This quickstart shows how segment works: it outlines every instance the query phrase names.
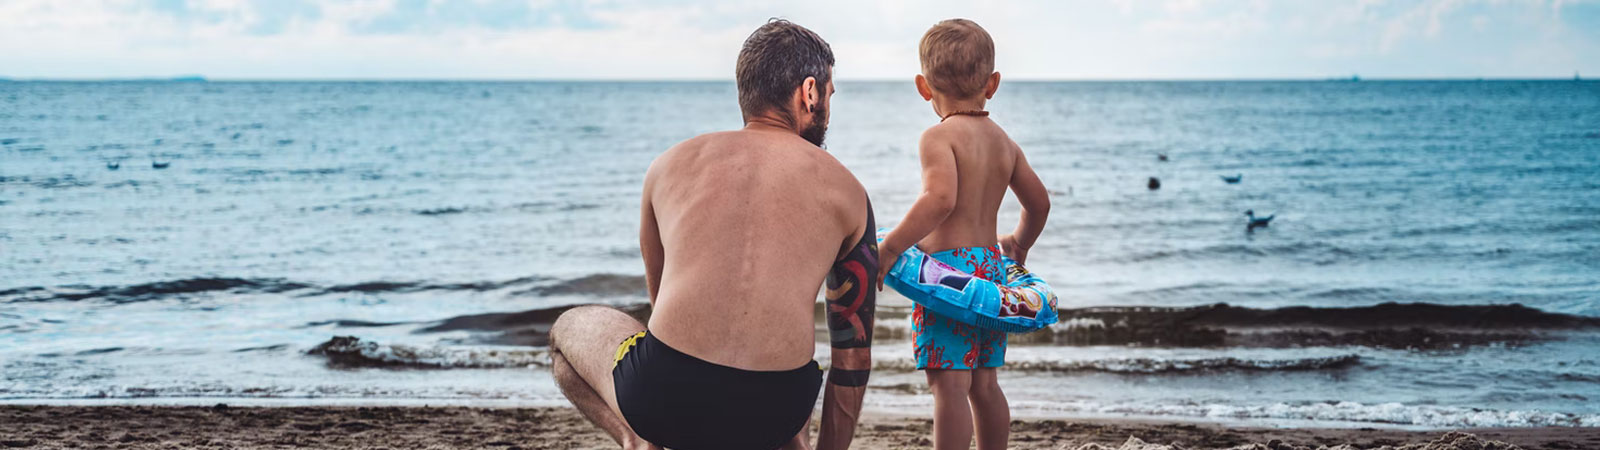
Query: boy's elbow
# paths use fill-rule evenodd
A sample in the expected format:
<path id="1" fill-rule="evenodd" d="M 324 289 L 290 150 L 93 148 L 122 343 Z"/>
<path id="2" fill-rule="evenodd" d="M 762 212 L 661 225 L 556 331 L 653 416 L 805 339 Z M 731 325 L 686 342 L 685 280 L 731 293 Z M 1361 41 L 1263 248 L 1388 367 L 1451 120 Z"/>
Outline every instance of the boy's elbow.
<path id="1" fill-rule="evenodd" d="M 1044 216 L 1048 216 L 1051 208 L 1051 201 L 1047 196 L 1034 202 L 1030 205 L 1024 205 L 1024 209 L 1029 213 L 1033 215 Z"/>

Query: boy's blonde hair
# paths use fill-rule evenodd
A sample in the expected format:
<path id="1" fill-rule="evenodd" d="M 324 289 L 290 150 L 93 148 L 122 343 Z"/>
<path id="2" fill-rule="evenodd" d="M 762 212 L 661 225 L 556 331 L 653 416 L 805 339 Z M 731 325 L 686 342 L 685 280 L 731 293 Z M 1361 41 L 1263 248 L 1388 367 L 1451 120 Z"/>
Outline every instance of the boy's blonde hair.
<path id="1" fill-rule="evenodd" d="M 923 74 L 932 89 L 946 95 L 962 99 L 974 98 L 983 94 L 988 78 L 994 71 L 994 43 L 989 34 L 973 21 L 958 18 L 941 21 L 928 30 L 920 40 L 919 53 Z"/>

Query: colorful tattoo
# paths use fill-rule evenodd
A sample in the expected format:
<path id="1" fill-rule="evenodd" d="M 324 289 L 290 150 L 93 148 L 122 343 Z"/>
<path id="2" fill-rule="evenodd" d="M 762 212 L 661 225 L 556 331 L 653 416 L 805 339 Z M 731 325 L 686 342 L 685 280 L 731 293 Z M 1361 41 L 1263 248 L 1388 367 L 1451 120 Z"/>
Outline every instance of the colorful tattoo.
<path id="1" fill-rule="evenodd" d="M 842 260 L 836 262 L 828 275 L 826 297 L 828 323 L 833 348 L 862 348 L 871 346 L 875 310 L 876 278 L 878 271 L 876 229 L 869 199 L 868 204 L 866 229 L 861 239 Z"/>

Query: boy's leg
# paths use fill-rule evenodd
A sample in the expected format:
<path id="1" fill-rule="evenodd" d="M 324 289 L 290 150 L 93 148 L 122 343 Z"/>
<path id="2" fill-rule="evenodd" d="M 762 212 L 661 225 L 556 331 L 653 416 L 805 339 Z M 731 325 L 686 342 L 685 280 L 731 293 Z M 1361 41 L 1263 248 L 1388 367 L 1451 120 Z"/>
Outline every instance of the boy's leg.
<path id="1" fill-rule="evenodd" d="M 970 405 L 967 396 L 972 384 L 972 370 L 926 369 L 926 375 L 934 397 L 934 446 L 936 450 L 967 450 L 973 438 L 973 424 Z"/>
<path id="2" fill-rule="evenodd" d="M 978 450 L 999 450 L 1007 448 L 1010 418 L 1008 401 L 997 383 L 997 368 L 978 368 L 973 370 L 969 394 L 976 433 Z"/>
<path id="3" fill-rule="evenodd" d="M 625 448 L 658 448 L 640 438 L 622 418 L 615 397 L 615 390 L 611 374 L 616 347 L 629 336 L 646 328 L 626 313 L 608 307 L 584 306 L 565 311 L 551 327 L 550 353 L 552 362 L 552 374 L 563 393 L 584 416 Z"/>

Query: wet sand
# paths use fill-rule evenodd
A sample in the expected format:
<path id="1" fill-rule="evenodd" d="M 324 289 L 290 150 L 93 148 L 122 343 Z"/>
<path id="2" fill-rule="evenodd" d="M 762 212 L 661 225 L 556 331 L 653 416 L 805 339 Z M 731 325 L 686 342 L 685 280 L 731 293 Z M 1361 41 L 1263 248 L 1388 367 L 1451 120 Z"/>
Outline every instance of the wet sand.
<path id="1" fill-rule="evenodd" d="M 151 449 L 184 448 L 377 448 L 422 449 L 434 448 L 559 449 L 616 448 L 612 442 L 569 408 L 382 407 L 218 407 L 121 406 L 0 406 L 0 448 L 54 449 L 59 448 Z M 1435 450 L 1456 449 L 1488 450 L 1519 447 L 1529 449 L 1600 449 L 1600 428 L 1527 428 L 1462 430 L 1472 435 L 1435 431 L 1300 428 L 1294 429 L 1232 428 L 1219 425 L 1110 420 L 1014 420 L 1011 447 L 1017 449 L 1137 449 L 1141 450 L 1233 448 L 1264 449 L 1334 448 L 1339 449 L 1399 448 Z M 872 415 L 864 418 L 852 448 L 871 449 L 930 448 L 931 423 L 927 418 Z M 1151 446 L 1134 446 L 1138 442 L 1149 442 Z"/>

